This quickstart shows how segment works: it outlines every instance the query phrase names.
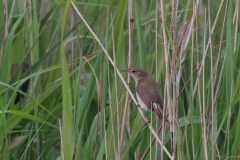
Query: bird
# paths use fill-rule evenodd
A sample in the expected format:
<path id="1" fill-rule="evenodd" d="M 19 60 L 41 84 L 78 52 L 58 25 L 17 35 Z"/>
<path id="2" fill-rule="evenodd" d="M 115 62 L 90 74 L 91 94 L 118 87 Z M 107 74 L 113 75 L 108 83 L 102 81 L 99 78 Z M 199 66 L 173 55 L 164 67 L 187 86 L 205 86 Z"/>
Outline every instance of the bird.
<path id="1" fill-rule="evenodd" d="M 151 111 L 151 110 L 155 112 L 157 116 L 160 121 L 163 121 L 163 107 L 164 105 L 163 98 L 158 85 L 156 81 L 150 76 L 146 70 L 140 67 L 134 67 L 124 70 L 120 70 L 129 74 L 135 79 L 136 83 L 136 94 L 138 102 L 139 103 L 135 106 L 137 107 L 141 106 L 140 107 L 147 111 Z M 167 123 L 169 123 L 168 119 L 164 115 L 164 121 Z"/>
<path id="2" fill-rule="evenodd" d="M 30 79 L 29 79 L 27 80 L 26 80 L 20 88 L 20 90 L 21 90 L 26 93 L 28 89 L 30 81 Z M 12 77 L 16 71 L 18 69 L 19 65 L 20 64 L 16 63 L 12 65 L 11 68 L 10 74 L 10 78 L 12 78 Z M 25 73 L 29 68 L 29 64 L 27 63 L 23 63 L 22 69 L 22 73 Z M 21 96 L 22 97 L 24 96 L 22 95 L 21 94 L 17 92 L 17 96 L 14 102 L 14 104 L 17 104 L 20 100 Z"/>

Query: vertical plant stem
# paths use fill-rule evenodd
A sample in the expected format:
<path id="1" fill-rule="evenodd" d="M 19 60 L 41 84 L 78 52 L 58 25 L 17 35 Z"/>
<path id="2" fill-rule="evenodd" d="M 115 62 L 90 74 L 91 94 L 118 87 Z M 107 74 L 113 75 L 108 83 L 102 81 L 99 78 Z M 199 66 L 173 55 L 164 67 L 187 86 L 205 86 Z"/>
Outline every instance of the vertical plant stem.
<path id="1" fill-rule="evenodd" d="M 215 106 L 214 101 L 214 83 L 213 68 L 213 58 L 212 43 L 212 39 L 210 36 L 210 48 L 209 46 L 211 55 L 210 57 L 211 61 L 211 88 L 211 110 L 212 116 L 211 114 L 212 124 L 212 144 L 214 144 L 215 135 L 214 132 L 214 104 Z M 209 22 L 209 36 L 211 33 L 210 34 L 211 29 L 211 18 L 210 14 L 211 16 L 210 4 L 210 0 L 208 0 L 208 12 L 209 18 L 208 16 Z M 213 146 L 212 151 L 212 160 L 216 159 L 215 158 L 215 145 L 211 145 Z"/>
<path id="2" fill-rule="evenodd" d="M 101 51 L 101 55 L 100 72 L 100 84 L 101 82 L 100 89 L 100 105 L 101 113 L 103 112 L 103 109 L 104 105 L 106 98 L 105 100 L 105 95 L 107 91 L 105 90 L 107 90 L 105 86 L 106 86 L 106 78 L 105 80 L 106 76 L 106 72 L 105 61 L 106 57 L 104 55 L 103 51 Z M 104 14 L 102 15 L 104 15 L 102 20 L 103 20 L 101 28 L 101 40 L 103 43 L 104 39 L 104 38 L 106 27 L 108 16 L 108 10 L 106 7 L 104 10 Z M 105 131 L 104 127 L 105 129 L 103 122 L 104 122 L 103 115 L 104 114 L 101 114 L 101 137 L 102 143 L 103 141 L 103 134 L 104 136 L 103 132 Z M 104 89 L 103 87 L 104 84 Z"/>
<path id="3" fill-rule="evenodd" d="M 153 144 L 156 140 L 155 136 L 152 141 L 151 142 L 151 143 L 148 147 L 143 156 L 141 159 L 144 160 L 144 159 L 147 155 L 150 149 L 151 145 L 153 145 Z M 157 134 L 159 134 L 162 129 L 163 125 L 163 122 L 158 130 Z M 158 154 L 157 152 L 156 155 Z M 156 160 L 156 157 L 155 158 Z M 162 159 L 163 159 L 163 158 L 162 157 Z"/>
<path id="4" fill-rule="evenodd" d="M 176 107 L 178 102 L 177 98 L 176 89 L 177 89 L 176 84 L 176 63 L 177 45 L 177 20 L 178 4 L 178 0 L 173 0 L 172 3 L 172 22 L 171 22 L 173 42 L 172 59 L 171 70 L 171 74 L 173 86 L 173 120 L 173 126 L 175 126 L 176 112 Z M 176 138 L 175 127 L 173 127 L 173 154 L 175 160 L 176 158 Z M 180 135 L 180 134 L 181 133 L 177 134 Z M 181 152 L 180 153 L 181 155 Z"/>
<path id="5" fill-rule="evenodd" d="M 105 142 L 104 140 L 105 144 L 105 153 L 106 151 L 105 158 L 107 160 L 108 159 L 107 156 L 107 149 L 108 151 L 107 146 L 108 146 L 107 143 L 107 136 L 106 138 L 107 133 L 105 127 L 104 129 L 104 133 L 105 131 L 104 136 Z M 106 121 L 105 112 L 105 108 L 103 109 L 104 111 L 104 120 L 103 118 L 104 122 L 104 126 L 106 126 Z"/>
<path id="6" fill-rule="evenodd" d="M 30 20 L 30 25 L 33 26 L 32 20 L 33 22 L 32 15 L 32 9 L 31 0 L 28 0 L 30 13 L 30 18 L 29 16 Z M 33 43 L 32 45 L 33 39 L 33 29 L 31 26 L 30 39 L 30 44 L 32 47 Z M 34 64 L 34 54 L 32 49 L 30 54 L 31 56 L 31 63 Z M 30 81 L 30 87 L 32 85 Z"/>
<path id="7" fill-rule="evenodd" d="M 152 147 L 151 143 L 152 135 L 150 130 L 149 142 L 150 142 L 149 146 L 150 144 L 150 160 L 152 159 Z M 151 126 L 152 124 L 152 110 L 151 111 L 150 117 L 151 119 Z M 152 109 L 152 104 L 153 105 L 151 102 L 151 107 Z"/>
<path id="8" fill-rule="evenodd" d="M 218 83 L 215 95 L 215 97 L 214 101 L 216 102 L 216 100 L 218 93 L 219 87 L 222 77 L 223 69 L 225 65 L 226 55 L 225 53 L 224 58 L 222 66 L 222 69 L 220 74 Z M 224 145 L 224 152 L 226 149 L 225 148 L 228 148 L 227 150 L 226 156 L 227 155 L 229 155 L 229 149 L 228 151 L 229 148 L 229 145 L 225 143 L 228 143 L 229 141 L 229 139 L 225 139 Z M 229 122 L 228 122 L 227 121 L 226 131 L 229 132 L 228 123 L 229 123 L 230 123 L 229 118 L 228 120 Z M 232 109 L 229 109 L 229 117 L 230 115 L 230 110 Z"/>
<path id="9" fill-rule="evenodd" d="M 96 81 L 97 87 L 98 99 L 100 99 L 99 95 L 100 97 L 100 91 L 99 82 L 97 78 L 97 76 L 92 66 L 88 60 L 89 59 L 87 59 L 84 57 L 83 57 L 87 62 L 91 68 L 94 74 Z M 96 159 L 97 150 L 98 136 L 98 130 L 96 130 L 95 139 L 95 145 L 94 156 L 94 160 Z M 99 120 L 99 113 L 98 115 L 97 113 L 97 126 L 98 128 Z M 100 101 L 98 101 L 98 113 L 101 111 L 100 110 L 100 103 L 99 105 Z M 103 112 L 100 113 L 103 114 Z"/>
<path id="10" fill-rule="evenodd" d="M 134 1 L 133 0 L 129 0 L 128 7 L 129 12 L 128 15 L 129 33 L 129 45 L 128 62 L 128 68 L 131 68 L 132 66 L 132 54 L 133 36 L 134 14 L 133 9 L 134 5 Z M 122 120 L 121 132 L 120 143 L 120 158 L 121 158 L 123 147 L 124 141 L 124 137 L 126 122 L 126 118 L 128 109 L 129 101 L 129 92 L 127 92 L 125 100 L 124 110 Z M 127 82 L 129 86 L 131 82 L 131 76 L 132 75 L 128 74 Z"/>
<path id="11" fill-rule="evenodd" d="M 167 36 L 166 31 L 166 26 L 165 21 L 166 23 L 165 16 L 164 6 L 164 2 L 165 1 L 161 0 L 161 15 L 163 30 L 164 45 L 165 57 L 166 73 L 166 77 L 167 93 L 168 108 L 169 118 L 170 128 L 172 144 L 173 142 L 173 121 L 171 103 L 171 83 L 169 69 L 170 62 L 169 61 L 169 49 Z M 172 147 L 172 153 L 173 151 L 173 145 Z M 173 157 L 172 158 L 173 160 Z"/>
<path id="12" fill-rule="evenodd" d="M 156 77 L 156 82 L 158 79 L 158 42 L 159 44 L 158 35 L 158 0 L 156 0 L 156 4 L 155 15 L 155 31 L 156 29 L 155 36 L 156 41 L 155 48 L 155 67 L 156 73 L 155 71 Z M 156 147 L 155 158 L 156 160 L 157 158 L 158 152 L 157 154 L 158 147 L 158 143 L 156 143 Z M 158 127 L 158 120 L 156 120 L 156 131 Z"/>
<path id="13" fill-rule="evenodd" d="M 234 20 L 236 16 L 235 26 L 236 24 L 235 29 L 234 45 L 234 53 L 236 49 L 237 39 L 238 26 L 238 22 L 239 18 L 238 20 L 239 14 L 239 0 L 237 0 L 236 5 L 234 16 L 233 21 L 234 24 Z"/>
<path id="14" fill-rule="evenodd" d="M 197 77 L 198 91 L 199 101 L 198 99 L 199 104 L 199 108 L 201 123 L 200 122 L 201 126 L 202 132 L 203 134 L 203 118 L 202 107 L 201 100 L 202 102 L 201 95 L 201 91 L 200 82 L 199 67 L 199 50 L 198 46 L 199 48 L 198 41 L 198 26 L 197 15 L 196 18 L 196 28 L 195 26 L 196 30 L 196 44 L 197 60 Z M 199 160 L 201 159 L 201 155 L 202 147 L 200 149 Z"/>
<path id="15" fill-rule="evenodd" d="M 59 119 L 60 135 L 61 141 L 61 146 L 63 146 L 63 141 L 62 138 L 63 140 L 62 134 L 61 121 L 61 119 Z M 61 147 L 62 156 L 63 160 L 65 160 L 65 157 L 63 147 Z"/>
<path id="16" fill-rule="evenodd" d="M 99 95 L 100 93 L 99 97 L 100 97 L 99 101 L 99 105 L 101 114 L 100 123 L 101 124 L 100 131 L 101 142 L 103 142 L 103 127 L 104 129 L 103 124 L 103 120 L 104 122 L 103 117 L 103 107 L 102 96 L 103 88 L 102 90 L 103 80 L 103 60 L 104 62 L 103 58 L 103 54 L 105 53 L 101 52 L 100 68 L 100 82 L 99 91 L 100 89 Z"/>
<path id="17" fill-rule="evenodd" d="M 114 69 L 115 84 L 116 94 L 117 115 L 117 124 L 118 136 L 117 140 L 118 138 L 118 151 L 116 155 L 115 155 L 117 160 L 120 160 L 121 158 L 121 154 L 120 139 L 120 119 L 119 115 L 120 117 L 119 113 L 120 115 L 119 110 L 119 102 L 118 91 L 117 80 L 116 65 L 116 55 L 115 48 L 114 35 L 114 31 L 113 22 L 112 15 L 111 13 L 111 18 L 112 32 L 113 48 L 114 65 L 115 66 Z"/>
<path id="18" fill-rule="evenodd" d="M 193 100 L 191 95 L 190 104 L 191 102 L 190 107 L 191 123 L 191 134 L 192 132 L 191 139 L 192 137 L 191 143 L 192 141 L 192 147 L 193 159 L 195 159 L 195 152 L 194 137 L 194 131 L 193 116 Z M 194 57 L 193 59 L 194 53 L 194 28 L 192 31 L 192 47 L 191 62 L 191 88 L 190 86 L 191 90 L 190 93 L 194 92 L 193 91 L 193 67 Z M 192 11 L 195 12 L 195 11 L 196 10 Z"/>
<path id="19" fill-rule="evenodd" d="M 73 12 L 72 10 L 72 12 L 73 20 L 75 28 L 75 30 L 77 37 L 77 48 L 80 54 L 79 57 L 80 57 L 79 62 L 79 69 L 78 73 L 79 72 L 75 78 L 80 77 L 81 70 L 82 66 L 82 46 L 81 42 L 82 42 L 79 37 L 78 34 L 79 36 L 79 31 L 77 26 L 77 22 L 75 14 Z M 73 147 L 74 154 L 76 157 L 76 153 L 77 137 L 77 113 L 78 113 L 76 109 L 74 111 L 74 120 L 75 118 L 74 123 L 75 123 L 74 128 L 74 135 L 73 144 L 74 142 Z M 77 102 L 78 96 L 81 94 L 78 94 L 74 93 L 74 99 L 76 100 L 74 104 L 74 106 L 77 106 Z M 80 80 L 79 83 L 76 85 L 78 86 L 77 89 L 74 91 L 80 90 L 80 87 L 79 86 L 81 86 Z"/>
<path id="20" fill-rule="evenodd" d="M 100 70 L 100 96 L 99 94 L 100 100 L 100 106 L 101 114 L 103 111 L 103 104 L 105 100 L 103 102 L 103 95 L 105 95 L 105 87 L 103 90 L 103 85 L 105 82 L 105 74 L 103 73 L 107 72 L 104 70 L 106 69 L 104 64 L 103 64 L 105 60 L 105 57 L 103 51 L 101 51 L 101 55 Z M 106 26 L 108 14 L 107 16 L 107 9 L 105 9 L 104 12 L 104 17 L 105 17 L 107 18 L 103 18 L 103 21 L 101 29 L 101 40 L 103 43 L 105 32 Z M 105 131 L 104 127 L 105 128 L 103 124 L 104 120 L 103 118 L 103 114 L 102 114 L 101 115 L 101 142 L 103 142 L 103 137 L 104 139 L 103 134 L 104 136 L 103 132 Z"/>
<path id="21" fill-rule="evenodd" d="M 228 10 L 229 0 L 228 0 L 226 4 L 226 6 L 224 18 L 223 24 L 222 27 L 223 25 L 222 29 L 220 41 L 219 46 L 218 56 L 217 65 L 216 72 L 215 70 L 214 84 L 215 86 L 216 82 L 217 78 L 216 79 L 218 71 L 220 62 L 221 55 L 222 49 L 223 38 L 226 25 L 227 12 Z M 217 94 L 218 93 L 215 93 L 215 98 Z"/>
<path id="22" fill-rule="evenodd" d="M 14 10 L 16 2 L 16 0 L 14 0 L 12 6 L 11 12 L 8 19 L 8 26 L 9 26 L 12 19 L 12 17 Z"/>
<path id="23" fill-rule="evenodd" d="M 204 128 L 203 133 L 204 133 L 203 135 L 204 147 L 205 155 L 205 159 L 208 160 L 208 156 L 207 141 L 206 130 L 207 132 L 206 127 L 206 113 L 205 98 L 205 87 L 203 87 L 203 99 L 202 97 L 203 103 L 202 102 L 203 106 L 203 124 Z M 203 68 L 202 81 L 203 86 L 205 86 L 205 59 L 204 61 L 205 57 L 203 54 L 203 60 L 202 64 Z M 204 46 L 203 51 L 205 54 L 206 50 L 205 52 L 206 47 L 205 49 L 206 35 L 206 25 L 204 28 L 204 43 L 203 48 Z M 205 23 L 206 21 L 206 8 L 205 10 Z M 199 70 L 199 77 L 201 73 Z"/>
<path id="24" fill-rule="evenodd" d="M 2 47 L 2 51 L 0 61 L 0 70 L 1 68 L 2 62 L 4 57 L 5 47 L 6 41 L 9 33 L 8 29 L 9 31 L 8 18 L 8 0 L 3 1 L 5 2 L 5 11 L 4 9 L 5 17 L 5 28 L 4 39 L 4 43 Z"/>
<path id="25" fill-rule="evenodd" d="M 208 47 L 209 49 L 210 40 L 215 30 L 217 23 L 217 22 L 219 18 L 220 12 L 223 6 L 224 0 L 222 0 L 217 13 L 213 26 L 210 33 L 208 42 L 206 46 L 206 48 L 204 44 L 204 46 L 205 48 L 203 53 L 204 53 L 203 55 L 203 59 L 204 63 L 201 64 L 199 72 L 200 76 L 202 74 L 203 66 L 203 64 L 205 64 L 205 56 L 207 55 Z M 197 89 L 197 85 L 196 83 L 194 88 L 193 95 L 193 99 L 195 99 Z"/>
<path id="26" fill-rule="evenodd" d="M 111 138 L 113 139 L 113 143 L 114 155 L 116 155 L 116 145 L 115 141 L 114 126 L 114 121 L 113 117 L 112 104 L 111 89 L 110 77 L 109 68 L 109 61 L 107 61 L 108 69 L 108 82 L 109 88 L 108 86 L 109 94 L 108 92 L 109 98 L 110 113 L 110 115 L 112 123 L 112 134 Z M 112 146 L 110 144 L 109 158 L 110 160 L 111 154 L 111 150 Z"/>
<path id="27" fill-rule="evenodd" d="M 166 97 L 168 96 L 164 96 L 164 100 L 163 113 L 163 118 L 165 115 L 166 109 L 165 105 L 166 107 L 165 103 L 166 105 L 167 98 Z M 165 125 L 166 124 L 162 123 L 162 139 L 166 138 L 165 137 Z M 161 147 L 161 159 L 164 159 L 164 156 L 163 147 Z M 168 94 L 167 93 L 166 89 L 167 91 L 167 87 L 165 84 L 164 91 L 164 95 Z"/>
<path id="28" fill-rule="evenodd" d="M 180 61 L 179 70 L 177 75 L 176 76 L 177 81 L 176 88 L 178 95 L 182 94 L 180 92 L 179 94 L 180 82 L 181 78 L 183 69 L 185 67 L 181 63 L 185 61 L 186 57 L 187 54 L 182 55 L 186 49 L 187 45 L 188 44 L 194 28 L 194 22 L 197 16 L 197 11 L 199 3 L 199 0 L 197 2 L 193 4 L 193 10 L 191 15 L 186 26 L 184 28 L 182 32 L 181 37 L 180 43 L 178 49 L 177 56 L 179 57 Z M 181 136 L 181 132 L 179 132 L 179 140 L 180 156 L 181 160 L 183 158 L 182 151 L 182 146 L 181 141 L 182 143 Z M 177 116 L 176 114 L 178 130 L 181 131 L 179 122 L 178 107 L 178 102 L 176 105 L 176 110 Z M 185 142 L 186 132 L 188 125 L 187 125 L 185 129 L 184 135 L 183 138 L 183 142 Z M 187 17 L 187 14 L 186 12 L 184 19 L 184 25 Z M 190 114 L 191 108 L 189 108 L 187 116 L 191 115 Z M 190 3 L 190 1 L 188 1 L 187 8 L 189 7 Z M 190 81 L 190 77 L 191 79 L 192 81 L 192 77 L 193 71 L 191 73 L 191 78 L 190 76 L 189 81 Z M 188 83 L 187 81 L 186 85 Z M 184 86 L 183 88 L 185 88 Z M 193 126 L 192 124 L 191 126 Z"/>
<path id="29" fill-rule="evenodd" d="M 158 68 L 157 70 L 158 66 L 158 42 L 159 44 L 158 37 L 158 0 L 156 0 L 156 4 L 155 15 L 155 30 L 156 28 L 155 35 L 156 42 L 155 47 L 155 65 L 156 69 L 155 67 L 156 73 L 155 72 L 156 75 L 156 82 L 158 78 Z"/>
<path id="30" fill-rule="evenodd" d="M 225 16 L 224 17 L 223 25 L 221 34 L 220 43 L 218 55 L 218 59 L 216 71 L 214 80 L 214 84 L 216 84 L 216 79 L 218 78 L 216 78 L 220 62 L 220 60 L 222 49 L 223 38 L 226 25 L 227 13 L 228 12 L 229 0 L 228 0 L 226 4 Z M 220 84 L 223 70 L 225 62 L 226 57 L 226 53 L 224 57 L 222 69 L 220 75 L 218 79 L 219 79 L 215 94 L 214 101 L 215 104 L 216 102 L 217 97 Z"/>

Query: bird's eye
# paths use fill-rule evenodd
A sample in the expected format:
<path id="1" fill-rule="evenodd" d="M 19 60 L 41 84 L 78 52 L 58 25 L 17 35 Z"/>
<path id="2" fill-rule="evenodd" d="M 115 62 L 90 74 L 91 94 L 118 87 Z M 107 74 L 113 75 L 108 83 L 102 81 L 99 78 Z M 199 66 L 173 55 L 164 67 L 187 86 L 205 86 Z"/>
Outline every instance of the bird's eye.
<path id="1" fill-rule="evenodd" d="M 132 70 L 133 73 L 137 71 L 133 70 Z"/>

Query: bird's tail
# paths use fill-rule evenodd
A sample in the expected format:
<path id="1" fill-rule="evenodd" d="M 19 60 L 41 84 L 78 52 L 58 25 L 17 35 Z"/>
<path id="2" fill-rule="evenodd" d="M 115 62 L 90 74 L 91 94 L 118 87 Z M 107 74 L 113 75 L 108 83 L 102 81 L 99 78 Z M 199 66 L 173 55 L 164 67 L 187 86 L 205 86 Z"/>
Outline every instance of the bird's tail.
<path id="1" fill-rule="evenodd" d="M 163 121 L 163 111 L 161 106 L 159 105 L 161 104 L 156 105 L 154 102 L 153 106 L 155 113 L 156 111 L 157 116 L 160 121 Z M 164 122 L 169 123 L 168 119 L 165 115 L 164 118 Z"/>

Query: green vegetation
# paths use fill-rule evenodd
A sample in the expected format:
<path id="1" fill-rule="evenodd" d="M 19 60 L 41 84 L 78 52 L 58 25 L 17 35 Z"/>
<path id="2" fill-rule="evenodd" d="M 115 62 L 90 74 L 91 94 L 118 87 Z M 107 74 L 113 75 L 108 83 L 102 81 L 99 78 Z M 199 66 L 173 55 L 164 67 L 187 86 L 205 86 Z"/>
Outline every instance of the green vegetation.
<path id="1" fill-rule="evenodd" d="M 239 1 L 225 0 L 218 1 L 178 0 L 166 1 L 163 5 L 163 0 L 155 1 L 147 1 L 135 0 L 133 6 L 129 5 L 132 0 L 109 1 L 105 0 L 80 2 L 71 1 L 3 0 L 0 4 L 0 71 L 0 159 L 8 160 L 63 159 L 89 160 L 142 159 L 174 159 L 181 160 L 230 159 L 234 160 L 240 158 L 240 95 L 239 91 L 240 79 L 239 30 Z M 129 65 L 143 67 L 154 77 L 158 83 L 165 102 L 165 112 L 174 125 L 164 124 L 158 135 L 159 139 L 147 150 L 154 138 L 154 130 L 158 131 L 162 123 L 157 118 L 155 113 L 142 111 L 148 120 L 152 119 L 150 125 L 146 125 L 143 116 L 135 106 L 134 98 L 123 83 L 121 76 L 129 83 L 126 74 L 117 70 L 126 69 Z M 22 91 L 22 85 L 30 79 L 29 87 L 26 93 Z M 129 88 L 135 95 L 135 83 L 133 78 Z M 14 103 L 18 93 L 22 95 L 19 102 Z M 27 63 L 31 67 L 25 71 L 22 66 Z M 167 153 L 159 143 L 160 139 L 166 148 Z M 14 72 L 12 67 L 15 63 L 19 64 Z M 133 29 L 129 29 L 129 22 L 133 22 Z M 170 130 L 173 131 L 173 141 L 170 136 Z M 134 16 L 129 20 L 130 13 Z M 172 157 L 172 148 L 174 153 Z"/>

